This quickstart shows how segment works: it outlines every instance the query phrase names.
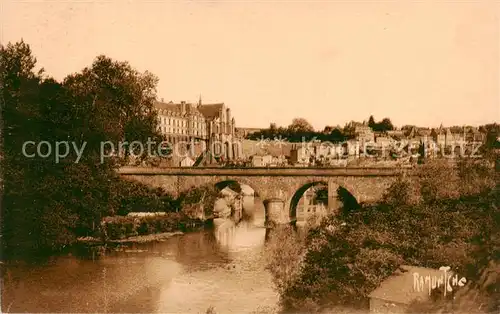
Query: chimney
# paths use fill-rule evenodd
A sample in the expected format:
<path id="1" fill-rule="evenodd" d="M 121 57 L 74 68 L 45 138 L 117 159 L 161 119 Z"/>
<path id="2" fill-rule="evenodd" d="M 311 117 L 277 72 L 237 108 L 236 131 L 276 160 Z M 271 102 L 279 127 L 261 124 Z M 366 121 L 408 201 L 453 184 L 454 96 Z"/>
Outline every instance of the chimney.
<path id="1" fill-rule="evenodd" d="M 186 103 L 185 101 L 181 101 L 181 112 L 183 115 L 186 111 Z"/>
<path id="2" fill-rule="evenodd" d="M 231 113 L 230 108 L 227 108 L 226 111 L 226 124 L 227 128 L 226 133 L 231 134 L 232 127 L 231 123 L 232 121 L 231 117 Z"/>

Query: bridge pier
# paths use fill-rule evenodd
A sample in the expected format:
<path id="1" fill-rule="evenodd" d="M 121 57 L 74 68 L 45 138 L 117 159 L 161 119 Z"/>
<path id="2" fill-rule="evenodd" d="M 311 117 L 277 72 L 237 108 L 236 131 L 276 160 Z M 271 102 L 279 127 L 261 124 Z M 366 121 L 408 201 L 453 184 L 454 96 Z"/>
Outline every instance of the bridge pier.
<path id="1" fill-rule="evenodd" d="M 289 222 L 289 218 L 288 211 L 284 211 L 285 205 L 285 201 L 281 199 L 277 198 L 272 198 L 264 200 L 264 204 L 266 217 L 266 225 L 285 224 Z"/>
<path id="2" fill-rule="evenodd" d="M 328 212 L 329 214 L 338 212 L 340 207 L 342 206 L 342 204 L 338 199 L 337 190 L 339 186 L 339 185 L 333 182 L 329 181 L 328 182 Z"/>

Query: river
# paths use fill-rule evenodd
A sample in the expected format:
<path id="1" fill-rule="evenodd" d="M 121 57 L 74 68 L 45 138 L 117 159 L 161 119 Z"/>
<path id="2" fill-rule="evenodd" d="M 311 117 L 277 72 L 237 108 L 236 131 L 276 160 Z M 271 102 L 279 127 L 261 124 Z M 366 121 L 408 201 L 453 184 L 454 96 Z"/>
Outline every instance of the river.
<path id="1" fill-rule="evenodd" d="M 204 313 L 211 306 L 218 313 L 265 313 L 277 308 L 278 296 L 273 287 L 271 275 L 264 267 L 263 252 L 266 230 L 264 226 L 264 209 L 259 199 L 244 200 L 244 209 L 253 216 L 253 221 L 245 221 L 234 227 L 223 230 L 206 230 L 172 237 L 160 242 L 133 244 L 113 250 L 97 258 L 88 255 L 78 256 L 71 254 L 52 258 L 49 262 L 28 265 L 24 264 L 3 266 L 2 312 L 99 312 Z"/>

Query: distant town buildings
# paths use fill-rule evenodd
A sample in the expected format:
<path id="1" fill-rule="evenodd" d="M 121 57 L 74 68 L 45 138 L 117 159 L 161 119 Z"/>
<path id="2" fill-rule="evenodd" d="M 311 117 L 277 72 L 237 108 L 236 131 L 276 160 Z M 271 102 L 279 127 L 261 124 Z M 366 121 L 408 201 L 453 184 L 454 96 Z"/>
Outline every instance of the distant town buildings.
<path id="1" fill-rule="evenodd" d="M 252 167 L 279 167 L 286 166 L 288 163 L 285 156 L 283 155 L 275 156 L 268 154 L 257 154 L 250 157 L 250 163 Z"/>
<path id="2" fill-rule="evenodd" d="M 365 122 L 352 121 L 346 125 L 343 132 L 349 139 L 341 143 L 322 142 L 318 140 L 306 143 L 292 143 L 280 142 L 275 139 L 267 139 L 259 141 L 245 140 L 248 135 L 264 130 L 257 128 L 236 128 L 235 120 L 231 115 L 231 110 L 224 103 L 202 104 L 201 97 L 197 104 L 185 103 L 157 102 L 155 107 L 158 111 L 159 129 L 169 142 L 174 144 L 183 141 L 205 147 L 197 150 L 194 156 L 173 162 L 182 167 L 206 165 L 218 163 L 230 167 L 277 167 L 292 166 L 296 167 L 325 166 L 346 166 L 355 160 L 371 158 L 373 162 L 391 161 L 404 164 L 416 162 L 422 158 L 433 158 L 441 156 L 456 157 L 472 151 L 474 146 L 484 142 L 486 135 L 477 128 L 469 127 L 456 127 L 446 128 L 442 126 L 435 129 L 413 126 L 404 126 L 403 128 L 386 131 L 375 131 Z M 249 145 L 254 145 L 256 149 L 248 148 Z M 279 143 L 280 147 L 274 147 Z"/>

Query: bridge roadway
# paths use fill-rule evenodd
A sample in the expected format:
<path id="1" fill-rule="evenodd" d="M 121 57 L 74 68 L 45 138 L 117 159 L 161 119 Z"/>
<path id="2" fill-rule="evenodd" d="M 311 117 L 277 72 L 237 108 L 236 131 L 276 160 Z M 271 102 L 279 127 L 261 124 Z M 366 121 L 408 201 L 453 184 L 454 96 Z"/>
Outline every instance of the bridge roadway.
<path id="1" fill-rule="evenodd" d="M 273 221 L 277 223 L 286 223 L 296 219 L 296 213 L 300 199 L 307 189 L 316 185 L 328 186 L 328 210 L 332 212 L 337 210 L 341 205 L 337 197 L 337 191 L 341 187 L 349 192 L 358 202 L 371 203 L 381 201 L 385 192 L 400 175 L 413 176 L 418 175 L 416 169 L 412 167 L 390 168 L 366 168 L 356 167 L 320 168 L 208 168 L 194 168 L 122 167 L 117 170 L 120 176 L 126 179 L 138 181 L 156 188 L 161 188 L 175 197 L 191 188 L 208 184 L 223 188 L 234 182 L 250 186 L 265 204 L 267 221 Z"/>
<path id="2" fill-rule="evenodd" d="M 210 167 L 198 167 L 194 168 L 188 167 L 173 167 L 169 168 L 155 167 L 142 167 L 126 166 L 118 169 L 118 173 L 124 175 L 169 175 L 192 176 L 285 176 L 319 176 L 323 177 L 336 176 L 398 176 L 405 172 L 408 175 L 415 175 L 415 168 L 411 167 L 353 167 L 319 168 L 302 168 L 296 167 L 279 168 L 275 167 L 265 168 L 232 168 Z"/>

